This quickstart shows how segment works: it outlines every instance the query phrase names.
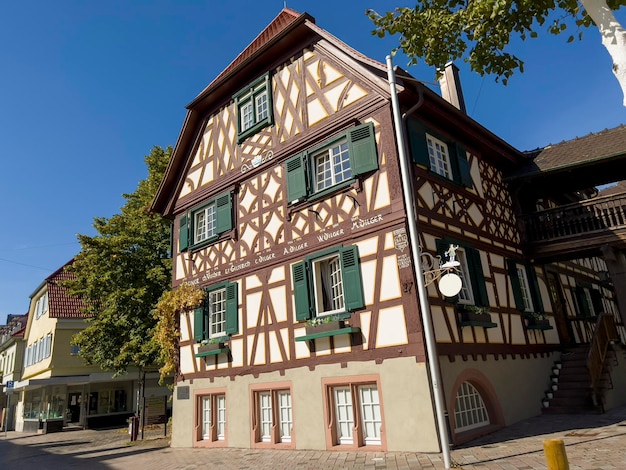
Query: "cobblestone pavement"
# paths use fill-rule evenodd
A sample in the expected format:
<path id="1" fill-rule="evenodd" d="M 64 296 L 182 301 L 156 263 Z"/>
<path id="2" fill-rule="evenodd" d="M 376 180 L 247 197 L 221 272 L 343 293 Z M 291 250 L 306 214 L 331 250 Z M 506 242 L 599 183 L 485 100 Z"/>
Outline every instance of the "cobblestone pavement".
<path id="1" fill-rule="evenodd" d="M 79 430 L 43 435 L 12 432 L 0 432 L 0 468 L 21 470 L 74 469 L 88 468 L 92 470 L 115 469 L 187 470 L 213 467 L 221 469 L 357 469 L 444 469 L 441 454 L 432 454 L 397 452 L 332 452 L 309 450 L 195 449 L 169 447 L 169 438 L 163 436 L 163 428 L 154 427 L 144 432 L 144 439 L 131 443 L 125 429 L 94 430 Z M 516 424 L 451 451 L 453 467 L 465 470 L 524 470 L 547 469 L 542 443 L 547 439 L 563 439 L 571 470 L 626 470 L 626 407 L 619 407 L 603 415 L 580 415 L 540 416 Z"/>

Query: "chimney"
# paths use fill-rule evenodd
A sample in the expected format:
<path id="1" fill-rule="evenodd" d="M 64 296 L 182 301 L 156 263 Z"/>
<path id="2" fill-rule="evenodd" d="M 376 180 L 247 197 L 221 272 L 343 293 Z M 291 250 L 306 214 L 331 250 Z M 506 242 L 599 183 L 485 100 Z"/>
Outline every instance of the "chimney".
<path id="1" fill-rule="evenodd" d="M 447 101 L 466 114 L 466 109 L 459 77 L 459 69 L 453 62 L 447 63 L 439 80 L 442 97 Z"/>

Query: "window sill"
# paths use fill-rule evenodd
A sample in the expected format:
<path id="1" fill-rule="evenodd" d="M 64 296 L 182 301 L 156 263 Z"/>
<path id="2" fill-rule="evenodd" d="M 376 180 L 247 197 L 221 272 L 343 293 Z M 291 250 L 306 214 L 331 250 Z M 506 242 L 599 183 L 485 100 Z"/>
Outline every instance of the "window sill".
<path id="1" fill-rule="evenodd" d="M 202 351 L 195 354 L 195 357 L 204 357 L 221 354 L 222 353 L 230 353 L 230 348 L 227 346 L 223 346 L 225 347 Z"/>
<path id="2" fill-rule="evenodd" d="M 498 324 L 493 322 L 487 321 L 459 321 L 460 328 L 461 327 L 470 326 L 474 327 L 493 328 L 498 326 Z"/>
<path id="3" fill-rule="evenodd" d="M 321 338 L 349 334 L 356 333 L 360 333 L 361 329 L 358 327 L 345 327 L 339 329 L 321 332 L 317 333 L 309 334 L 295 338 L 295 341 L 309 341 Z"/>

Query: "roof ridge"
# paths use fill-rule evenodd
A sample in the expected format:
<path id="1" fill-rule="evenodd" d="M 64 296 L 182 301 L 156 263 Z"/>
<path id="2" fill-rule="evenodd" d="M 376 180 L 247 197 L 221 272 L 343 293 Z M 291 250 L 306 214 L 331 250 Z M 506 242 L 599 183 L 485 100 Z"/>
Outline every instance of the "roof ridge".
<path id="1" fill-rule="evenodd" d="M 294 22 L 304 16 L 309 17 L 314 24 L 315 19 L 306 13 L 300 13 L 290 8 L 285 7 L 279 13 L 235 58 L 232 62 L 221 71 L 197 97 L 200 97 L 218 81 L 234 69 L 247 58 L 251 56 L 264 45 Z"/>

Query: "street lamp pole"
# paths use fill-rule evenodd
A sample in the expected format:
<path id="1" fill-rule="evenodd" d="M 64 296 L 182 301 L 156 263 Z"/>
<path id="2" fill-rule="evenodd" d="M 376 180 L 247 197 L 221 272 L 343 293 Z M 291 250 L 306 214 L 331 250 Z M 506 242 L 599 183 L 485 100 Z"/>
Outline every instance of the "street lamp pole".
<path id="1" fill-rule="evenodd" d="M 445 469 L 451 469 L 450 445 L 448 437 L 444 395 L 440 385 L 441 377 L 435 339 L 428 298 L 422 266 L 417 223 L 417 208 L 411 184 L 411 174 L 408 162 L 401 116 L 396 86 L 396 79 L 390 54 L 386 57 L 388 80 L 390 85 L 392 106 L 400 165 L 403 192 L 406 203 L 407 215 L 407 223 L 409 231 L 410 245 L 415 274 L 420 305 L 421 316 L 427 352 L 427 363 L 429 370 L 439 434 L 439 438 L 442 451 Z"/>

